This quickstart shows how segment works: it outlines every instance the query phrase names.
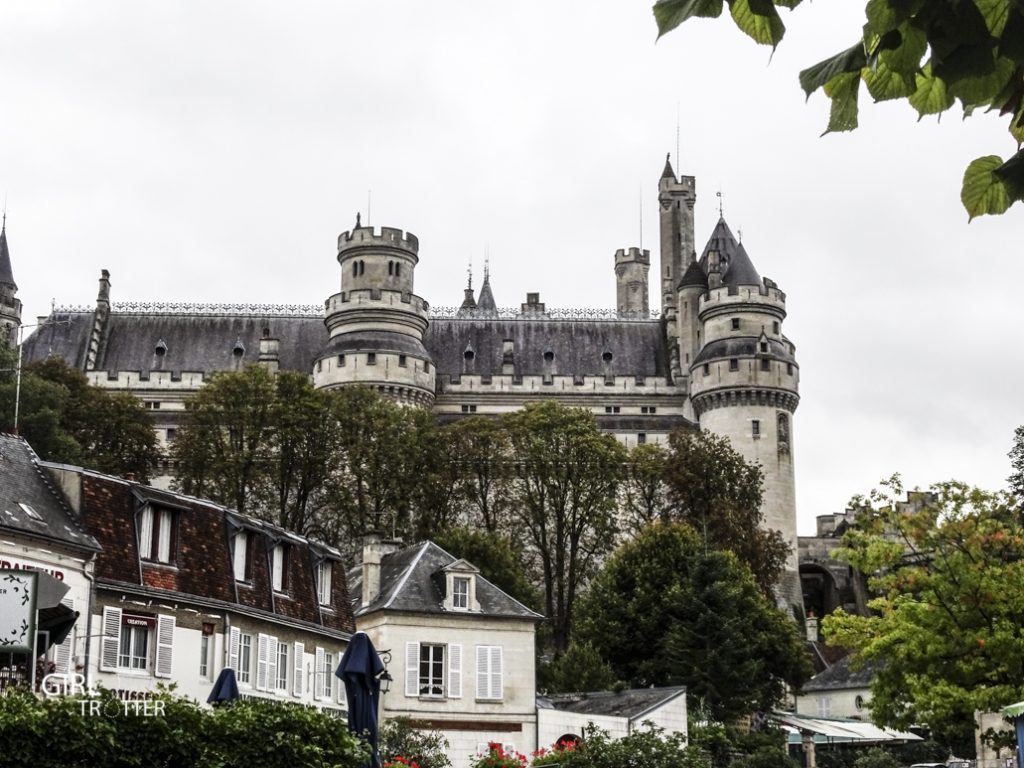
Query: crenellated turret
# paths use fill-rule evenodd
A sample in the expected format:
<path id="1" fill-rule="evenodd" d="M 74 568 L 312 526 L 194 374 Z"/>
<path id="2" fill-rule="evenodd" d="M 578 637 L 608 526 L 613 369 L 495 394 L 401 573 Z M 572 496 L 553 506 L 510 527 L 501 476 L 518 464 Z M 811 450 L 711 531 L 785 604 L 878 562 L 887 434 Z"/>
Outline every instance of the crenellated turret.
<path id="1" fill-rule="evenodd" d="M 615 254 L 615 268 L 617 295 L 617 310 L 619 315 L 625 317 L 647 317 L 649 313 L 649 279 L 650 257 L 649 251 L 636 248 L 618 249 Z"/>
<path id="2" fill-rule="evenodd" d="M 696 326 L 699 350 L 690 365 L 690 394 L 694 411 L 702 428 L 724 437 L 749 461 L 759 463 L 764 473 L 764 494 L 762 508 L 765 528 L 779 530 L 793 549 L 786 570 L 796 571 L 796 524 L 792 418 L 799 401 L 799 373 L 793 344 L 782 334 L 782 324 L 786 316 L 786 297 L 773 281 L 760 277 L 742 244 L 737 242 L 723 219 L 719 221 L 697 266 L 707 274 L 707 288 L 700 292 L 695 277 L 680 286 L 680 301 L 691 302 L 697 297 Z"/>
<path id="3" fill-rule="evenodd" d="M 677 316 L 679 308 L 677 290 L 678 284 L 695 256 L 694 239 L 694 208 L 696 197 L 694 176 L 682 176 L 677 179 L 668 156 L 659 184 L 660 236 L 661 257 L 659 280 L 661 308 L 666 324 L 673 376 L 681 376 L 684 370 L 679 355 Z"/>
<path id="4" fill-rule="evenodd" d="M 413 234 L 385 226 L 378 232 L 369 227 L 362 227 L 357 216 L 356 227 L 338 237 L 338 261 L 341 268 L 341 292 L 326 300 L 325 322 L 331 339 L 315 361 L 313 376 L 315 387 L 328 388 L 356 384 L 370 386 L 386 396 L 406 404 L 428 407 L 433 403 L 435 376 L 433 361 L 421 341 L 428 325 L 428 303 L 412 293 L 414 270 L 418 262 L 418 240 Z"/>
<path id="5" fill-rule="evenodd" d="M 13 346 L 17 343 L 18 328 L 21 324 L 22 303 L 17 297 L 18 287 L 14 280 L 6 233 L 6 214 L 4 214 L 3 221 L 0 225 L 0 344 L 4 343 Z"/>

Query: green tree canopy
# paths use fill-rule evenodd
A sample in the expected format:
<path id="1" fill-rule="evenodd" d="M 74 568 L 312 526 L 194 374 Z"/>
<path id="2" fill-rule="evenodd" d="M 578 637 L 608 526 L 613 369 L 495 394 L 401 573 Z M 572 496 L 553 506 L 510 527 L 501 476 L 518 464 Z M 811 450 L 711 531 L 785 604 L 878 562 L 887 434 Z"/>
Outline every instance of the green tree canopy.
<path id="1" fill-rule="evenodd" d="M 616 535 L 617 490 L 627 455 L 625 448 L 611 435 L 600 432 L 591 411 L 565 407 L 550 401 L 527 405 L 523 410 L 508 415 L 504 420 L 511 444 L 513 511 L 513 523 L 537 563 L 544 595 L 544 611 L 550 622 L 554 647 L 559 653 L 567 650 L 571 633 L 573 606 L 579 593 L 599 564 L 601 558 L 613 548 Z"/>
<path id="2" fill-rule="evenodd" d="M 52 357 L 23 367 L 18 418 L 19 431 L 42 459 L 77 465 L 115 475 L 132 475 L 144 482 L 148 481 L 159 457 L 155 433 L 143 406 L 135 397 L 125 393 L 112 393 L 90 385 L 84 373 L 68 365 L 63 359 Z M 16 376 L 17 352 L 0 345 L 0 429 L 13 432 L 15 403 L 18 397 Z"/>
<path id="3" fill-rule="evenodd" d="M 898 503 L 903 491 L 896 477 L 886 483 L 886 490 L 859 501 L 865 507 L 835 555 L 869 576 L 869 586 L 877 596 L 869 604 L 875 613 L 867 617 L 847 615 L 841 610 L 824 619 L 823 628 L 830 643 L 851 649 L 857 661 L 878 663 L 872 686 L 871 717 L 877 724 L 905 729 L 912 724 L 927 724 L 939 740 L 956 748 L 959 755 L 973 753 L 974 711 L 991 711 L 1024 698 L 1024 531 L 1011 496 L 1004 493 L 991 493 L 951 481 L 933 486 L 929 495 L 913 495 L 910 504 Z"/>
<path id="4" fill-rule="evenodd" d="M 994 154 L 973 160 L 964 174 L 961 198 L 969 216 L 1003 213 L 1013 203 L 1024 199 L 1024 152 L 1018 148 L 1024 139 L 1024 5 L 1013 0 L 867 0 L 863 28 L 850 31 L 851 47 L 800 72 L 800 85 L 808 96 L 820 88 L 831 100 L 831 113 L 826 132 L 854 130 L 858 125 L 858 100 L 862 83 L 874 101 L 906 100 L 919 116 L 940 115 L 959 101 L 965 118 L 977 111 L 994 110 L 1007 117 L 1010 139 L 1018 149 L 1006 160 Z M 778 8 L 794 9 L 801 0 L 727 0 L 730 13 L 739 29 L 759 43 L 776 47 L 782 40 L 786 30 Z M 661 36 L 693 17 L 720 17 L 724 0 L 657 0 L 652 10 Z"/>
<path id="5" fill-rule="evenodd" d="M 669 504 L 661 519 L 685 521 L 704 538 L 711 548 L 731 551 L 750 567 L 763 591 L 770 595 L 778 582 L 791 548 L 778 531 L 764 529 L 762 511 L 763 473 L 758 465 L 748 463 L 731 445 L 728 439 L 706 432 L 676 431 L 669 436 L 669 451 L 663 456 L 663 482 L 667 485 Z"/>
<path id="6" fill-rule="evenodd" d="M 1009 491 L 1016 496 L 1020 505 L 1024 508 L 1024 426 L 1020 426 L 1015 430 L 1013 447 L 1008 455 L 1011 460 L 1012 473 L 1007 480 Z"/>
<path id="7" fill-rule="evenodd" d="M 748 568 L 729 552 L 710 550 L 690 526 L 680 523 L 655 523 L 618 549 L 607 561 L 577 606 L 576 641 L 591 643 L 620 678 L 637 687 L 652 685 L 686 685 L 693 709 L 705 709 L 714 720 L 729 721 L 753 711 L 770 709 L 781 700 L 786 684 L 797 687 L 810 675 L 810 664 L 795 625 L 759 588 Z"/>

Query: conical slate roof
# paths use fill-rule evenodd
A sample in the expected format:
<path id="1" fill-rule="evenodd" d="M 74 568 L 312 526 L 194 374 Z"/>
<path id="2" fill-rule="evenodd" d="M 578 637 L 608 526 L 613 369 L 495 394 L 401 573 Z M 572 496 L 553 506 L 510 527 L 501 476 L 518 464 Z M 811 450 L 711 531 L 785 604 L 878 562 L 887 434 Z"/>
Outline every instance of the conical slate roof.
<path id="1" fill-rule="evenodd" d="M 724 284 L 731 287 L 760 285 L 762 280 L 747 254 L 743 245 L 739 242 L 730 261 L 728 268 L 723 277 Z"/>
<path id="2" fill-rule="evenodd" d="M 5 226 L 0 229 L 0 283 L 4 283 L 12 285 L 17 289 L 13 274 L 6 235 Z"/>
<path id="3" fill-rule="evenodd" d="M 737 241 L 724 219 L 720 217 L 698 261 L 706 274 L 708 270 L 708 254 L 712 251 L 717 251 L 720 257 L 723 274 L 734 257 L 737 246 Z"/>
<path id="4" fill-rule="evenodd" d="M 666 161 L 661 178 L 669 178 L 675 181 L 675 176 L 673 168 L 670 161 L 670 155 L 666 155 Z"/>
<path id="5" fill-rule="evenodd" d="M 690 265 L 685 272 L 679 284 L 679 288 L 694 286 L 700 287 L 707 291 L 708 285 L 707 277 L 705 273 L 698 262 L 694 261 Z"/>
<path id="6" fill-rule="evenodd" d="M 477 310 L 480 315 L 492 314 L 497 314 L 497 308 L 490 285 L 489 278 L 489 274 L 485 274 L 479 297 L 477 304 Z"/>
<path id="7" fill-rule="evenodd" d="M 464 290 L 464 300 L 460 306 L 460 310 L 471 310 L 476 309 L 477 303 L 474 297 L 474 290 L 470 287 Z"/>

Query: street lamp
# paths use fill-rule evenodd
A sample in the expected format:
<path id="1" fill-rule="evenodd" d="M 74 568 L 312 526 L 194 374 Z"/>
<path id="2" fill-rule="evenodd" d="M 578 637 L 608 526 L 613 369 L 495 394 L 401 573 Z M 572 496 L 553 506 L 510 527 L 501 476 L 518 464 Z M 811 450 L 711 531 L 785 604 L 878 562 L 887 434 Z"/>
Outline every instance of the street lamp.
<path id="1" fill-rule="evenodd" d="M 393 677 L 388 672 L 387 667 L 392 658 L 390 649 L 378 652 L 385 669 L 379 674 L 378 679 L 380 686 L 380 690 L 381 694 L 385 694 L 390 690 L 390 686 L 393 681 Z"/>

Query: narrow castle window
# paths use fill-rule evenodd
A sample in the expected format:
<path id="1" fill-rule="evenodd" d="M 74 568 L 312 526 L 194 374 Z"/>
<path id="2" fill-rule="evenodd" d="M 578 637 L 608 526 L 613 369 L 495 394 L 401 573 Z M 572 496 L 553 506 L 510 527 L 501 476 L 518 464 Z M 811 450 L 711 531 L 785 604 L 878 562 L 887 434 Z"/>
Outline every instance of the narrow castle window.
<path id="1" fill-rule="evenodd" d="M 710 373 L 710 365 L 706 363 L 703 367 L 703 372 L 704 376 L 708 376 Z"/>
<path id="2" fill-rule="evenodd" d="M 767 358 L 761 358 L 761 371 L 770 371 L 770 360 Z"/>
<path id="3" fill-rule="evenodd" d="M 353 275 L 354 277 L 358 276 L 359 272 L 358 267 L 360 266 L 359 265 L 358 261 L 353 261 L 352 268 L 353 266 Z"/>
<path id="4" fill-rule="evenodd" d="M 372 353 L 367 353 L 367 365 L 376 365 L 376 354 L 371 352 Z"/>
<path id="5" fill-rule="evenodd" d="M 341 355 L 338 355 L 337 363 L 338 367 L 343 367 L 346 363 L 344 354 L 339 354 Z"/>
<path id="6" fill-rule="evenodd" d="M 793 366 L 791 363 L 787 363 L 787 372 L 788 376 L 793 374 Z"/>
<path id="7" fill-rule="evenodd" d="M 638 433 L 637 438 L 637 444 L 640 445 L 646 444 L 646 437 L 647 439 L 646 433 Z"/>
<path id="8" fill-rule="evenodd" d="M 768 343 L 766 342 L 761 342 L 760 345 L 760 350 L 763 354 L 768 352 Z"/>
<path id="9" fill-rule="evenodd" d="M 407 365 L 407 359 L 406 355 L 399 355 L 398 362 L 399 366 L 404 367 L 408 366 Z"/>
<path id="10" fill-rule="evenodd" d="M 394 262 L 389 260 L 388 265 L 388 272 L 389 276 L 393 275 L 394 273 Z"/>
<path id="11" fill-rule="evenodd" d="M 773 324 L 773 331 L 776 335 L 780 333 L 780 324 L 778 321 L 774 321 Z"/>
<path id="12" fill-rule="evenodd" d="M 740 328 L 740 319 L 738 318 L 734 318 L 731 320 L 731 324 L 732 330 L 739 330 Z"/>
<path id="13" fill-rule="evenodd" d="M 396 277 L 400 276 L 400 269 L 401 265 L 398 261 L 395 264 L 395 275 Z"/>
<path id="14" fill-rule="evenodd" d="M 761 435 L 760 424 L 760 420 L 751 420 L 752 432 L 752 436 L 754 440 L 759 439 Z"/>
<path id="15" fill-rule="evenodd" d="M 739 366 L 738 365 L 738 359 L 734 358 L 729 360 L 729 371 L 738 371 Z"/>

